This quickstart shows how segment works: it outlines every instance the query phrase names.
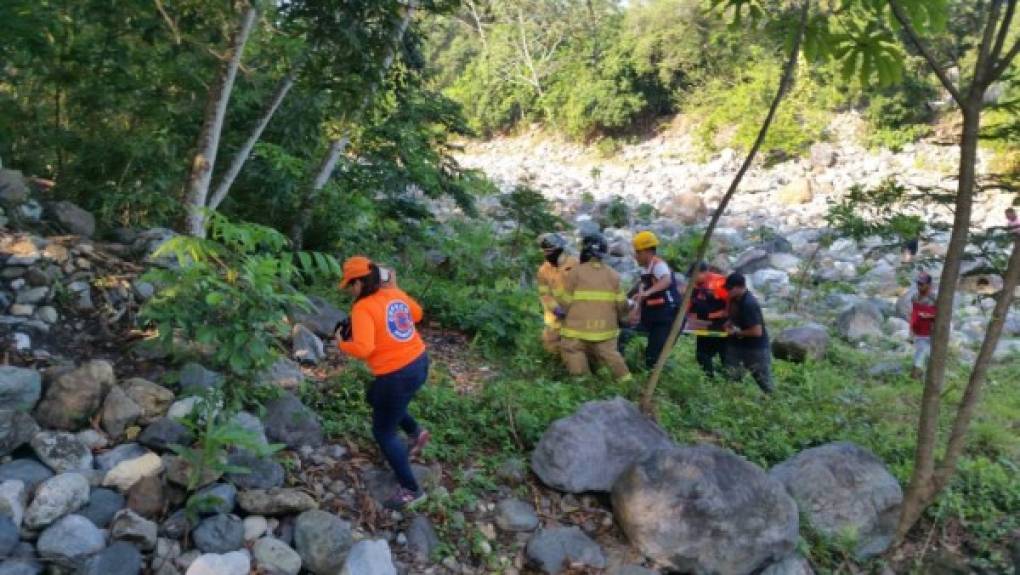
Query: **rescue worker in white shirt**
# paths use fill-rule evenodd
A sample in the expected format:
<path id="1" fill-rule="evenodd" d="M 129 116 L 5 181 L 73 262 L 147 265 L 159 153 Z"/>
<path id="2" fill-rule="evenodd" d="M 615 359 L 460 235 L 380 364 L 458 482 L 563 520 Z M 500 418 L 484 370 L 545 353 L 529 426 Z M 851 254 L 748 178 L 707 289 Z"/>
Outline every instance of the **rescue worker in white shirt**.
<path id="1" fill-rule="evenodd" d="M 542 306 L 544 325 L 542 336 L 543 347 L 549 354 L 560 355 L 560 335 L 561 321 L 556 314 L 556 309 L 558 305 L 556 298 L 562 296 L 565 277 L 579 263 L 576 257 L 569 255 L 565 253 L 567 243 L 564 237 L 557 233 L 547 233 L 540 236 L 539 243 L 544 255 L 544 261 L 539 268 L 537 274 L 537 281 L 540 301 Z"/>
<path id="2" fill-rule="evenodd" d="M 588 234 L 582 240 L 580 263 L 566 275 L 563 294 L 557 298 L 560 305 L 559 314 L 562 318 L 560 346 L 563 360 L 568 372 L 574 375 L 584 375 L 591 372 L 590 362 L 594 360 L 606 365 L 617 380 L 630 381 L 631 376 L 617 345 L 620 324 L 628 314 L 627 296 L 621 288 L 619 274 L 601 261 L 607 256 L 608 246 L 602 234 Z"/>
<path id="3" fill-rule="evenodd" d="M 666 262 L 657 255 L 658 239 L 652 231 L 641 231 L 632 238 L 636 261 L 642 269 L 641 276 L 632 296 L 635 306 L 630 318 L 630 324 L 639 323 L 639 331 L 647 334 L 648 340 L 645 355 L 646 368 L 652 369 L 664 347 L 670 331 L 679 309 L 680 297 L 677 281 L 675 275 Z"/>

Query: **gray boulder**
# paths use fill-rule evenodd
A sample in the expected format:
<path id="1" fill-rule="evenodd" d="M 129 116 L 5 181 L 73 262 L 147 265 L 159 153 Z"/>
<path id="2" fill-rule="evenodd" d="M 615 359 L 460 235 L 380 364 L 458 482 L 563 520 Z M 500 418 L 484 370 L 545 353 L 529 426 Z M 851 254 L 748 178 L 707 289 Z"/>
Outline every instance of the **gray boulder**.
<path id="1" fill-rule="evenodd" d="M 179 376 L 179 384 L 183 395 L 201 395 L 208 390 L 221 385 L 224 379 L 222 375 L 216 372 L 207 369 L 203 366 L 199 364 L 191 362 L 184 365 L 181 370 Z"/>
<path id="2" fill-rule="evenodd" d="M 265 537 L 257 540 L 252 548 L 255 562 L 261 573 L 268 575 L 298 575 L 302 565 L 302 561 L 300 555 L 290 547 L 281 541 L 271 537 Z"/>
<path id="3" fill-rule="evenodd" d="M 539 520 L 532 505 L 518 499 L 506 499 L 498 503 L 496 507 L 497 514 L 496 519 L 497 524 L 502 530 L 513 532 L 526 532 L 533 531 L 539 526 Z"/>
<path id="4" fill-rule="evenodd" d="M 215 483 L 199 490 L 189 499 L 188 508 L 196 510 L 202 515 L 223 514 L 230 513 L 234 510 L 237 500 L 237 490 L 233 485 L 226 483 Z"/>
<path id="5" fill-rule="evenodd" d="M 234 515 L 218 514 L 203 520 L 192 532 L 192 538 L 196 547 L 205 553 L 225 553 L 241 549 L 244 545 L 244 532 L 242 519 Z"/>
<path id="6" fill-rule="evenodd" d="M 33 500 L 25 512 L 24 523 L 28 529 L 38 529 L 49 525 L 58 519 L 82 508 L 88 503 L 90 492 L 89 482 L 84 476 L 78 473 L 65 473 L 48 479 L 40 485 Z"/>
<path id="7" fill-rule="evenodd" d="M 107 528 L 119 510 L 124 509 L 126 502 L 124 496 L 117 492 L 106 488 L 97 488 L 92 490 L 88 504 L 79 510 L 78 514 L 90 520 L 98 527 L 102 529 Z"/>
<path id="8" fill-rule="evenodd" d="M 424 562 L 428 560 L 439 546 L 441 542 L 430 519 L 425 515 L 416 515 L 412 520 L 405 534 L 407 539 L 407 545 L 409 550 L 417 561 Z"/>
<path id="9" fill-rule="evenodd" d="M 733 270 L 745 275 L 750 275 L 760 270 L 767 269 L 770 267 L 770 255 L 768 251 L 758 248 L 753 248 L 740 255 L 733 266 Z"/>
<path id="10" fill-rule="evenodd" d="M 103 428 L 111 438 L 115 439 L 120 437 L 127 427 L 135 423 L 143 414 L 143 409 L 119 387 L 114 386 L 105 398 L 102 411 L 102 424 Z"/>
<path id="11" fill-rule="evenodd" d="M 266 490 L 253 490 L 241 492 L 238 496 L 238 502 L 240 506 L 246 513 L 269 516 L 282 515 L 290 515 L 317 508 L 318 504 L 315 499 L 303 491 L 293 488 L 274 488 Z"/>
<path id="12" fill-rule="evenodd" d="M 350 550 L 339 575 L 396 575 L 397 571 L 393 563 L 391 552 L 388 543 L 384 540 L 364 540 L 356 543 Z"/>
<path id="13" fill-rule="evenodd" d="M 0 483 L 0 516 L 5 516 L 10 518 L 17 529 L 21 527 L 28 502 L 29 494 L 23 482 L 19 480 L 8 480 Z"/>
<path id="14" fill-rule="evenodd" d="M 266 412 L 264 420 L 267 436 L 271 441 L 283 443 L 289 448 L 297 449 L 303 446 L 318 447 L 323 444 L 323 432 L 316 413 L 303 404 L 297 397 L 290 393 L 285 393 L 266 404 Z"/>
<path id="15" fill-rule="evenodd" d="M 42 564 L 31 558 L 17 558 L 15 559 L 10 559 L 0 562 L 0 575 L 39 575 L 44 572 Z"/>
<path id="16" fill-rule="evenodd" d="M 39 372 L 35 370 L 11 366 L 0 366 L 0 408 L 24 411 L 30 411 L 40 399 L 42 386 L 42 378 Z"/>
<path id="17" fill-rule="evenodd" d="M 14 550 L 20 541 L 19 528 L 9 516 L 0 515 L 0 559 L 8 557 Z"/>
<path id="18" fill-rule="evenodd" d="M 77 439 L 75 435 L 65 432 L 42 431 L 36 434 L 30 442 L 32 448 L 39 459 L 57 474 L 69 471 L 87 471 L 93 468 L 93 457 L 91 451 Z"/>
<path id="19" fill-rule="evenodd" d="M 526 553 L 529 563 L 544 573 L 555 575 L 574 565 L 581 565 L 598 569 L 606 568 L 606 559 L 602 549 L 576 526 L 570 527 L 556 527 L 539 531 L 527 542 Z"/>
<path id="20" fill-rule="evenodd" d="M 25 412 L 8 409 L 0 409 L 0 456 L 8 455 L 29 442 L 40 429 L 33 418 Z"/>
<path id="21" fill-rule="evenodd" d="M 631 466 L 618 480 L 612 491 L 614 515 L 632 544 L 648 557 L 667 567 L 684 572 L 744 575 L 794 552 L 799 538 L 799 519 L 796 505 L 779 482 L 771 478 L 758 467 L 733 453 L 713 446 L 702 445 L 657 451 Z"/>
<path id="22" fill-rule="evenodd" d="M 88 558 L 104 549 L 106 542 L 104 533 L 89 520 L 78 515 L 68 515 L 52 525 L 42 532 L 37 543 L 37 550 L 41 558 L 69 566 L 82 565 Z"/>
<path id="23" fill-rule="evenodd" d="M 302 364 L 315 365 L 319 363 L 325 359 L 325 351 L 323 341 L 308 328 L 301 324 L 297 324 L 293 328 L 291 335 L 293 357 Z"/>
<path id="24" fill-rule="evenodd" d="M 788 557 L 778 562 L 772 564 L 762 571 L 760 575 L 814 575 L 814 571 L 808 561 L 803 556 L 796 554 Z"/>
<path id="25" fill-rule="evenodd" d="M 815 323 L 786 329 L 779 333 L 772 341 L 772 350 L 774 357 L 793 362 L 802 363 L 808 358 L 819 360 L 825 357 L 829 343 L 829 336 L 825 327 Z"/>
<path id="26" fill-rule="evenodd" d="M 284 389 L 296 389 L 304 382 L 305 378 L 298 364 L 286 358 L 279 358 L 264 371 L 256 376 L 258 381 L 266 385 L 277 387 Z M 324 351 L 320 354 L 324 357 Z"/>
<path id="27" fill-rule="evenodd" d="M 326 300 L 317 296 L 311 296 L 308 298 L 310 306 L 308 310 L 295 310 L 291 315 L 293 323 L 302 325 L 308 328 L 316 335 L 323 338 L 331 338 L 336 325 L 346 318 L 347 314 L 334 306 Z"/>
<path id="28" fill-rule="evenodd" d="M 244 468 L 249 471 L 243 473 L 239 472 L 226 474 L 225 479 L 240 489 L 246 490 L 261 489 L 269 489 L 283 486 L 285 478 L 285 471 L 282 465 L 271 456 L 260 457 L 246 450 L 238 450 L 228 455 L 227 461 L 230 466 Z"/>
<path id="29" fill-rule="evenodd" d="M 139 419 L 140 425 L 147 425 L 164 416 L 175 399 L 173 392 L 163 386 L 141 378 L 132 378 L 122 382 L 121 387 L 127 395 L 133 401 L 141 408 L 142 414 Z"/>
<path id="30" fill-rule="evenodd" d="M 36 408 L 35 416 L 42 427 L 73 431 L 85 427 L 101 405 L 104 395 L 116 383 L 112 365 L 103 360 L 94 360 L 83 365 L 79 368 L 56 377 L 46 390 L 46 395 Z"/>
<path id="31" fill-rule="evenodd" d="M 251 568 L 251 560 L 249 554 L 245 551 L 234 551 L 221 554 L 211 553 L 203 554 L 190 564 L 185 575 L 249 575 Z"/>
<path id="32" fill-rule="evenodd" d="M 149 450 L 137 443 L 124 443 L 113 448 L 99 455 L 95 456 L 95 464 L 97 469 L 106 473 L 116 467 L 119 463 L 141 457 L 149 453 Z"/>
<path id="33" fill-rule="evenodd" d="M 849 442 L 836 442 L 803 451 L 773 468 L 769 475 L 784 485 L 813 529 L 832 537 L 853 536 L 857 542 L 856 553 L 861 559 L 883 553 L 889 547 L 895 534 L 903 496 L 899 483 L 879 458 L 869 451 Z"/>
<path id="34" fill-rule="evenodd" d="M 186 446 L 191 444 L 193 440 L 193 435 L 189 428 L 178 421 L 167 417 L 158 419 L 144 429 L 138 438 L 138 442 L 154 450 L 162 452 L 169 451 L 171 445 L 181 445 Z"/>
<path id="35" fill-rule="evenodd" d="M 319 510 L 311 510 L 298 515 L 294 525 L 294 543 L 297 551 L 301 557 L 305 568 L 316 575 L 333 575 L 341 569 L 347 554 L 353 545 L 351 525 L 332 514 Z"/>
<path id="36" fill-rule="evenodd" d="M 636 406 L 624 399 L 618 397 L 611 400 L 584 403 L 573 415 L 553 422 L 540 439 L 532 455 L 531 464 L 534 471 L 545 484 L 559 490 L 575 493 L 590 491 L 610 491 L 618 476 L 633 462 L 656 450 L 672 446 L 672 442 L 665 432 L 649 419 L 640 413 Z"/>
<path id="37" fill-rule="evenodd" d="M 870 302 L 861 301 L 853 304 L 839 315 L 836 326 L 837 331 L 841 337 L 851 341 L 857 341 L 865 338 L 878 336 L 882 334 L 883 317 L 879 308 Z"/>
<path id="38" fill-rule="evenodd" d="M 71 234 L 89 237 L 94 236 L 96 223 L 93 214 L 85 210 L 73 203 L 68 201 L 58 201 L 50 205 L 50 210 L 58 223 Z"/>

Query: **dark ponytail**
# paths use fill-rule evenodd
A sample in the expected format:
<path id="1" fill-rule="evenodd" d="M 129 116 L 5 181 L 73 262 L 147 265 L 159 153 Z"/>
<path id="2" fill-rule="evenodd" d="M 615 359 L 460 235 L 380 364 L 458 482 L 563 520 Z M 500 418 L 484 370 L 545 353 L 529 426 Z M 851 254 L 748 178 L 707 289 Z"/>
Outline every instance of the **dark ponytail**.
<path id="1" fill-rule="evenodd" d="M 361 281 L 361 290 L 357 299 L 359 300 L 372 295 L 379 291 L 382 283 L 380 269 L 373 263 L 371 262 L 369 275 L 359 278 L 355 281 Z"/>

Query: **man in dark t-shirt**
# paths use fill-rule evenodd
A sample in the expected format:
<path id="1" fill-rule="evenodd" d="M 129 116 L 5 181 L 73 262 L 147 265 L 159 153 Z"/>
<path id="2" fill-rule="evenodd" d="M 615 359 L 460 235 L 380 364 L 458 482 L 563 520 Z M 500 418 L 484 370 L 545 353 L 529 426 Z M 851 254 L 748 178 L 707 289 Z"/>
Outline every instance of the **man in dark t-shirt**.
<path id="1" fill-rule="evenodd" d="M 747 290 L 745 277 L 739 273 L 732 273 L 726 278 L 725 287 L 729 295 L 729 318 L 725 327 L 729 335 L 727 339 L 726 365 L 731 378 L 737 380 L 741 379 L 745 370 L 749 370 L 760 389 L 768 395 L 774 390 L 771 375 L 771 355 L 768 336 L 760 306 L 754 295 Z"/>

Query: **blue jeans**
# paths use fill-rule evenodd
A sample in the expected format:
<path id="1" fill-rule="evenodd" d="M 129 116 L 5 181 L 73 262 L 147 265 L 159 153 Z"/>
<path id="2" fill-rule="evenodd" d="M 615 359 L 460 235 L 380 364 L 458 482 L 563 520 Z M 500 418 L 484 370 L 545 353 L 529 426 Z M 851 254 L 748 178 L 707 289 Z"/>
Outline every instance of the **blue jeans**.
<path id="1" fill-rule="evenodd" d="M 417 492 L 419 487 L 410 465 L 407 443 L 399 437 L 397 430 L 399 426 L 409 437 L 416 437 L 420 432 L 420 426 L 408 412 L 408 405 L 427 379 L 429 367 L 429 359 L 427 353 L 423 353 L 419 358 L 400 370 L 376 378 L 368 391 L 367 398 L 369 405 L 373 408 L 372 419 L 372 434 L 385 458 L 394 472 L 400 485 L 409 490 Z"/>

